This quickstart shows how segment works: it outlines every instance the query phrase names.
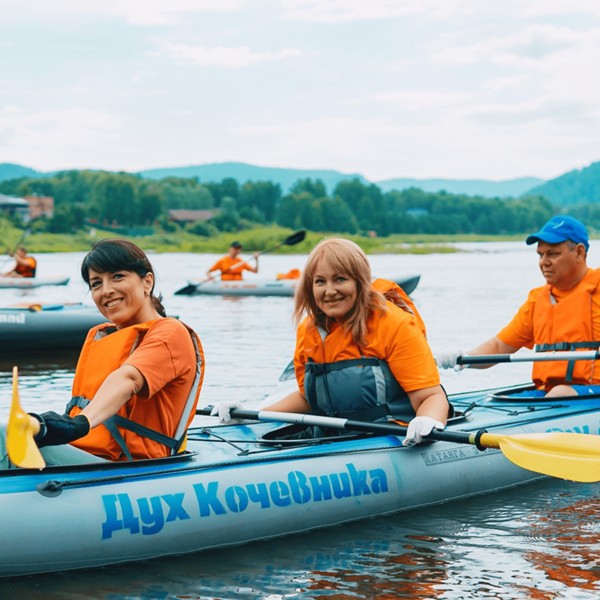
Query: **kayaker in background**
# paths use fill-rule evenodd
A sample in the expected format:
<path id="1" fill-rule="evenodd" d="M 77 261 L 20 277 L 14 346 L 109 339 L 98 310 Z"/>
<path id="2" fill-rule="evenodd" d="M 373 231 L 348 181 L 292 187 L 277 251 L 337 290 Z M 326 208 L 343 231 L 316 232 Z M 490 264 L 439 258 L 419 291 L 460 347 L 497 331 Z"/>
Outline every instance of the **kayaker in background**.
<path id="1" fill-rule="evenodd" d="M 295 295 L 295 319 L 298 324 L 294 364 L 298 390 L 263 410 L 308 413 L 374 421 L 390 415 L 410 421 L 404 445 L 418 443 L 434 429 L 444 429 L 450 409 L 434 359 L 418 319 L 411 313 L 386 300 L 383 295 L 372 287 L 371 269 L 367 257 L 359 246 L 346 239 L 332 238 L 320 242 L 310 253 Z M 212 412 L 223 422 L 230 420 L 230 409 L 239 407 L 239 403 L 224 401 L 216 405 Z M 336 430 L 320 430 L 315 434 L 336 435 Z"/>
<path id="2" fill-rule="evenodd" d="M 111 322 L 93 327 L 88 334 L 77 363 L 71 398 L 63 415 L 51 412 L 31 416 L 39 421 L 40 430 L 35 439 L 48 465 L 76 464 L 106 460 L 112 461 L 163 457 L 181 451 L 185 445 L 186 431 L 194 416 L 204 373 L 204 357 L 200 341 L 196 333 L 177 319 L 167 317 L 160 298 L 154 295 L 155 273 L 145 253 L 137 246 L 127 241 L 106 239 L 96 243 L 85 257 L 81 267 L 82 276 L 99 311 Z M 5 434 L 0 438 L 5 444 Z"/>
<path id="3" fill-rule="evenodd" d="M 254 267 L 239 257 L 242 250 L 242 244 L 238 241 L 234 241 L 230 246 L 228 254 L 216 262 L 207 272 L 208 278 L 214 278 L 213 272 L 220 271 L 221 280 L 227 281 L 243 279 L 243 271 L 247 270 L 254 273 L 258 273 L 258 262 L 259 252 L 254 253 L 253 257 L 256 262 Z"/>
<path id="4" fill-rule="evenodd" d="M 9 256 L 15 260 L 15 268 L 1 275 L 5 277 L 22 277 L 31 278 L 35 277 L 37 266 L 37 262 L 35 258 L 28 254 L 27 250 L 23 245 L 12 252 L 8 252 Z"/>
<path id="5" fill-rule="evenodd" d="M 540 270 L 547 283 L 531 290 L 526 301 L 519 309 L 509 324 L 493 337 L 467 352 L 458 349 L 442 351 L 435 359 L 440 368 L 463 369 L 457 362 L 459 357 L 495 354 L 511 354 L 524 347 L 540 352 L 557 351 L 596 350 L 600 349 L 600 270 L 587 268 L 587 255 L 589 245 L 588 232 L 581 222 L 570 216 L 560 215 L 552 218 L 536 233 L 528 236 L 525 242 L 529 245 L 536 243 Z M 532 376 L 536 390 L 520 392 L 514 395 L 535 396 L 554 396 L 600 394 L 600 361 L 584 360 L 534 362 Z M 494 364 L 483 364 L 475 368 L 488 368 Z"/>

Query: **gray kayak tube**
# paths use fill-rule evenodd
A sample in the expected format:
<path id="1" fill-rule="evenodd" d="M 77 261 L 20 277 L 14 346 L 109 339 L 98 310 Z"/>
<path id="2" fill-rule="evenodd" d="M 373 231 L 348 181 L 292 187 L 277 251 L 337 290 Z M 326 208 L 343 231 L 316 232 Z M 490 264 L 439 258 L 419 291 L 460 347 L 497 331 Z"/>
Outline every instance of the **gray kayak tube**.
<path id="1" fill-rule="evenodd" d="M 17 352 L 29 351 L 33 352 L 53 350 L 80 349 L 88 331 L 91 327 L 107 321 L 100 313 L 95 306 L 89 306 L 79 303 L 72 304 L 35 304 L 0 307 L 0 353 L 5 355 Z"/>

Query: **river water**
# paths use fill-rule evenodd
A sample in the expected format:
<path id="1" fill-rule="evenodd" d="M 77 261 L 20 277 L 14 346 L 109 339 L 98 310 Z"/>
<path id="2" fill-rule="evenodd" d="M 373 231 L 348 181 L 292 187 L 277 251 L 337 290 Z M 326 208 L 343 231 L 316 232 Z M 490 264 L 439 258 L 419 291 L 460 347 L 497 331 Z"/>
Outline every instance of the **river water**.
<path id="1" fill-rule="evenodd" d="M 584 599 L 600 597 L 600 484 L 580 484 L 548 479 L 516 489 L 301 535 L 224 550 L 99 569 L 0 581 L 0 598 L 28 598 L 121 600 L 126 599 L 329 599 L 333 600 L 413 598 Z M 237 399 L 250 408 L 264 404 L 293 352 L 292 298 L 237 298 L 174 296 L 174 292 L 187 283 L 187 277 L 202 277 L 218 255 L 154 254 L 148 249 L 168 313 L 179 317 L 198 331 L 206 354 L 206 376 L 199 404 L 204 406 L 222 399 Z M 374 276 L 386 277 L 421 274 L 420 284 L 412 296 L 426 322 L 433 352 L 448 348 L 467 349 L 495 334 L 511 317 L 532 287 L 542 284 L 534 248 L 513 242 L 456 244 L 461 252 L 454 254 L 371 255 Z M 3 348 L 0 363 L 0 420 L 6 421 L 11 394 L 11 367 L 19 366 L 21 402 L 27 411 L 62 410 L 69 394 L 77 354 L 12 355 Z M 39 276 L 70 275 L 70 285 L 29 291 L 0 290 L 0 307 L 17 302 L 92 302 L 78 274 L 82 253 L 39 254 Z M 448 393 L 526 382 L 529 377 L 531 363 L 511 363 L 484 370 L 442 371 L 442 381 Z M 260 258 L 260 277 L 303 267 L 305 255 L 266 255 Z M 592 247 L 589 264 L 596 265 Z"/>

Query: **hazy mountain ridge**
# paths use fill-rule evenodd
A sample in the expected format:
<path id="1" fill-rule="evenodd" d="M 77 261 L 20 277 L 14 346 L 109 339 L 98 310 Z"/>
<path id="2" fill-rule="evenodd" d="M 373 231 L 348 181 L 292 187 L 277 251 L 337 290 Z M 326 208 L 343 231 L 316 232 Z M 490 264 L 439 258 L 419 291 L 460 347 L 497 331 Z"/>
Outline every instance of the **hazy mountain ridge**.
<path id="1" fill-rule="evenodd" d="M 530 190 L 530 193 L 545 196 L 550 202 L 563 206 L 570 206 L 585 203 L 587 204 L 600 202 L 600 162 L 595 162 L 584 168 L 570 171 L 558 177 L 543 183 Z"/>
<path id="2" fill-rule="evenodd" d="M 359 173 L 345 173 L 335 170 L 301 169 L 266 167 L 237 162 L 226 162 L 199 165 L 141 170 L 138 174 L 142 177 L 156 179 L 167 177 L 196 177 L 202 182 L 219 182 L 226 178 L 234 178 L 241 184 L 247 181 L 272 181 L 280 184 L 283 192 L 287 193 L 292 185 L 301 178 L 321 179 L 329 194 L 341 180 L 357 178 L 364 184 L 373 183 L 385 192 L 395 189 L 400 190 L 415 187 L 427 192 L 438 192 L 444 190 L 449 193 L 495 198 L 519 197 L 528 194 L 541 194 L 560 207 L 585 202 L 600 202 L 600 162 L 593 163 L 589 166 L 579 170 L 574 170 L 548 181 L 533 177 L 525 177 L 499 181 L 480 179 L 451 179 L 433 178 L 429 179 L 397 178 L 371 182 Z M 0 163 L 0 181 L 22 177 L 43 177 L 52 176 L 50 172 L 44 173 L 31 168 L 11 163 Z"/>
<path id="3" fill-rule="evenodd" d="M 392 190 L 401 190 L 413 187 L 428 192 L 436 192 L 445 191 L 452 194 L 464 194 L 473 196 L 496 197 L 518 197 L 526 193 L 531 189 L 544 183 L 544 180 L 533 177 L 526 177 L 500 181 L 477 179 L 423 179 L 403 178 L 391 179 L 375 182 L 378 187 L 384 192 Z"/>
<path id="4" fill-rule="evenodd" d="M 0 181 L 25 177 L 37 177 L 46 175 L 42 173 L 28 167 L 27 167 L 12 163 L 0 163 Z"/>
<path id="5" fill-rule="evenodd" d="M 335 170 L 301 169 L 270 167 L 264 167 L 238 162 L 226 162 L 180 167 L 144 170 L 139 172 L 141 176 L 154 179 L 158 179 L 169 176 L 182 177 L 198 177 L 200 182 L 220 181 L 226 178 L 233 178 L 242 184 L 246 181 L 272 181 L 280 184 L 283 192 L 287 193 L 293 184 L 300 179 L 320 179 L 325 185 L 328 192 L 332 191 L 341 180 L 357 178 L 365 184 L 370 183 L 361 175 L 356 173 L 346 174 Z"/>

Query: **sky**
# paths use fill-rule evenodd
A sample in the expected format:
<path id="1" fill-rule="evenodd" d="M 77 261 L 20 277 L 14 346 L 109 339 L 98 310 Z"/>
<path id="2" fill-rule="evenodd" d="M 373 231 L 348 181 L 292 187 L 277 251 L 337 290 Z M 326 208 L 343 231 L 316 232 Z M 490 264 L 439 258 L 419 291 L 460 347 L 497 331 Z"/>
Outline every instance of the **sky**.
<path id="1" fill-rule="evenodd" d="M 0 161 L 19 164 L 42 171 L 86 168 L 125 171 L 236 161 L 271 167 L 335 170 L 360 174 L 374 182 L 399 177 L 503 180 L 528 176 L 550 179 L 600 160 L 600 1 L 589 0 L 0 0 Z"/>

